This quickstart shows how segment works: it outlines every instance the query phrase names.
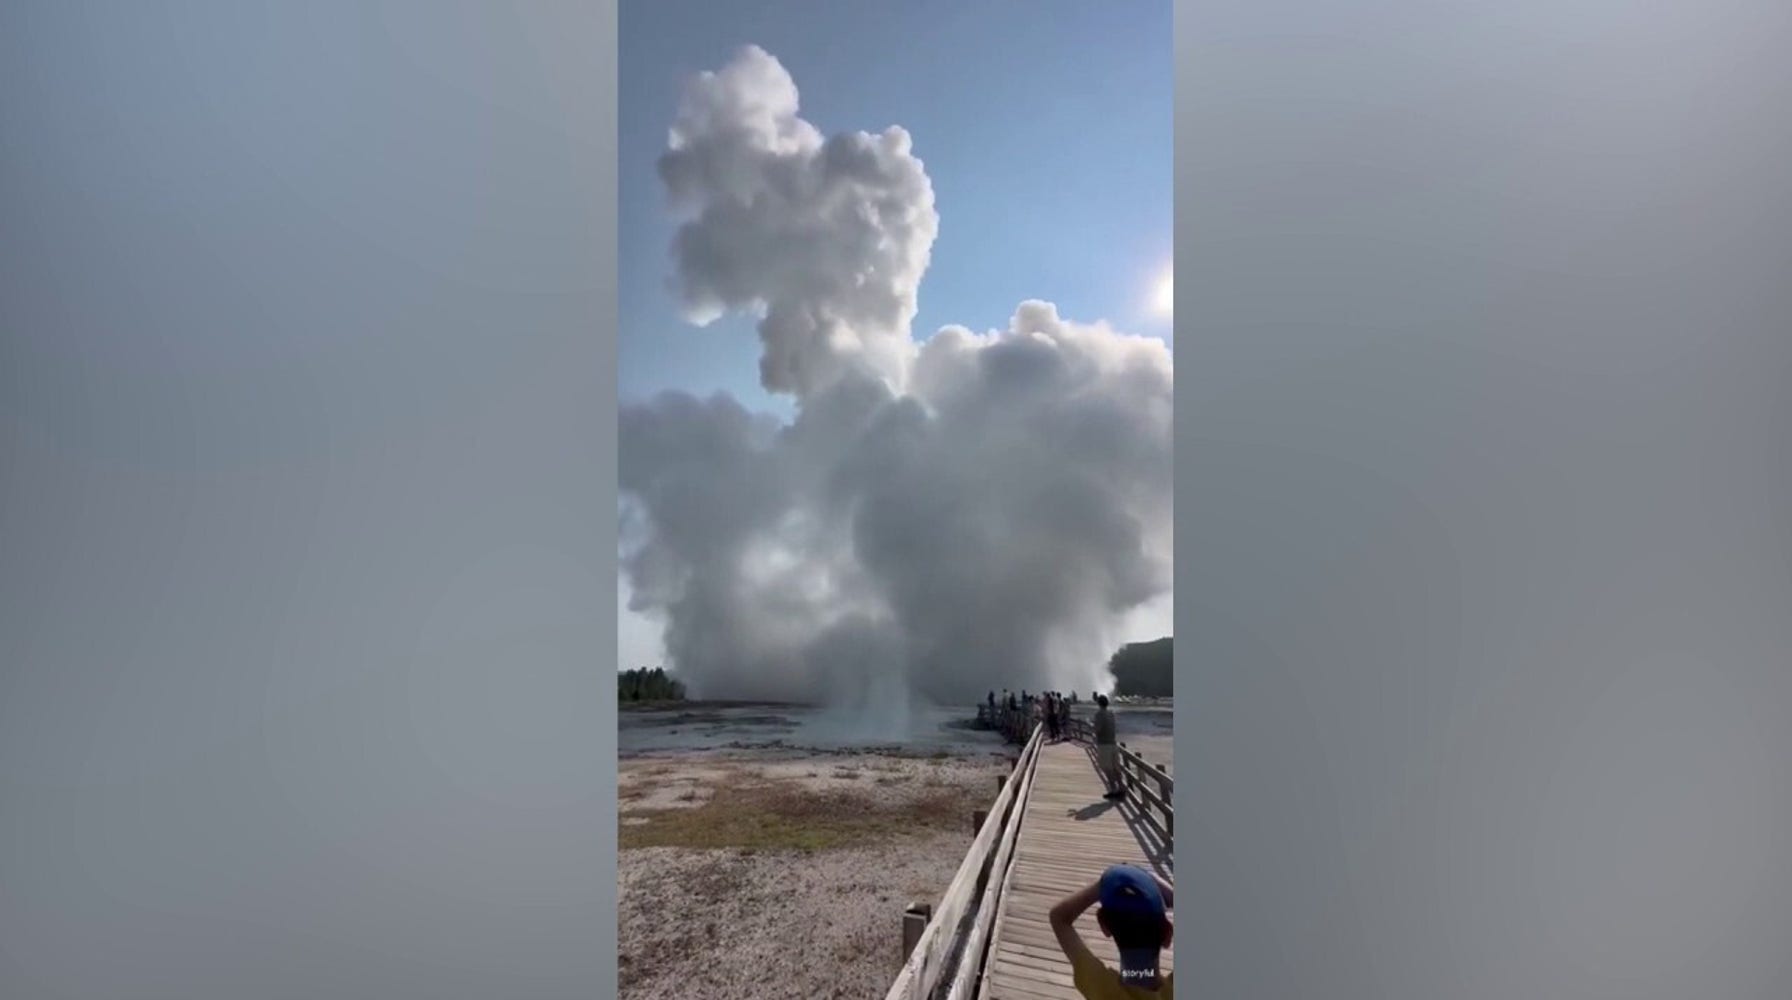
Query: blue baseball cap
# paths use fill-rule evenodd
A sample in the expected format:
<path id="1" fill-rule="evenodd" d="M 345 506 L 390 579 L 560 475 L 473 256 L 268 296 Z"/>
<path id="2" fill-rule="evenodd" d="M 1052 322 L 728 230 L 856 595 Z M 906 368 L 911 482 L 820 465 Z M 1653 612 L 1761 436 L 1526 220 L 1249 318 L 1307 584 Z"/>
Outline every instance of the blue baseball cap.
<path id="1" fill-rule="evenodd" d="M 1150 927 L 1160 936 L 1166 911 L 1161 892 L 1154 878 L 1136 866 L 1120 864 L 1109 867 L 1099 881 L 1099 903 L 1113 930 L 1115 926 Z M 1154 937 L 1148 940 L 1123 940 L 1118 934 L 1114 940 L 1120 956 L 1122 982 L 1147 988 L 1155 988 L 1162 937 Z"/>
<path id="2" fill-rule="evenodd" d="M 1119 864 L 1108 867 L 1101 877 L 1099 888 L 1099 902 L 1104 909 L 1131 916 L 1150 916 L 1161 917 L 1166 913 L 1163 899 L 1155 879 L 1143 870 L 1131 865 Z"/>

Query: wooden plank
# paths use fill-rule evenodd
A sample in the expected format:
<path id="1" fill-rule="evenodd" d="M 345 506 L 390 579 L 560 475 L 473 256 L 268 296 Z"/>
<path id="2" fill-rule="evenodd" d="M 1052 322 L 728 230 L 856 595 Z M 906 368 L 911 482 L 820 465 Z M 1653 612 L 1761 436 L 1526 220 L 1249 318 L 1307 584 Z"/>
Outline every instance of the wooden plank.
<path id="1" fill-rule="evenodd" d="M 987 995 L 992 1000 L 1082 1000 L 1081 994 L 1071 984 L 1051 985 L 1014 977 L 1004 972 L 992 978 Z"/>
<path id="2" fill-rule="evenodd" d="M 1068 967 L 1061 966 L 1056 968 L 1019 962 L 1006 964 L 1002 970 L 1003 975 L 1016 980 L 1023 980 L 1048 986 L 1073 986 L 1073 976 Z"/>

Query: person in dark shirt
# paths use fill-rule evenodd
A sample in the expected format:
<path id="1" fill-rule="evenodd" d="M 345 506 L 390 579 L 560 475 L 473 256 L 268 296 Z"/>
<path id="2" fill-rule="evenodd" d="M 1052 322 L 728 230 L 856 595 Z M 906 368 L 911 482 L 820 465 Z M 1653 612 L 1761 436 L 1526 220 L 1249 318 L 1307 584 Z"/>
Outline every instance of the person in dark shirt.
<path id="1" fill-rule="evenodd" d="M 1103 797 L 1110 800 L 1123 798 L 1124 790 L 1120 773 L 1115 721 L 1106 695 L 1096 695 L 1097 710 L 1093 718 L 1094 741 L 1099 766 L 1109 790 Z"/>

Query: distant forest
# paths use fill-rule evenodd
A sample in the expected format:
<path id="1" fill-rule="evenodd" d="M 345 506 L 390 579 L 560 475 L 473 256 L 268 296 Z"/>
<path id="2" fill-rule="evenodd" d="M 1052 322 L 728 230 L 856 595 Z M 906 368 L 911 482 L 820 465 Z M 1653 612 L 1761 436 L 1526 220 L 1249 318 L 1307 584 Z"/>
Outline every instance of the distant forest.
<path id="1" fill-rule="evenodd" d="M 1173 637 L 1165 637 L 1154 641 L 1127 644 L 1114 653 L 1107 665 L 1114 680 L 1113 694 L 1140 697 L 1173 697 L 1172 655 Z M 619 673 L 619 701 L 624 702 L 644 702 L 685 700 L 685 686 L 660 667 L 631 669 Z"/>
<path id="2" fill-rule="evenodd" d="M 1115 680 L 1115 694 L 1142 697 L 1173 697 L 1172 656 L 1172 637 L 1165 637 L 1154 641 L 1127 644 L 1115 653 L 1109 661 L 1109 670 Z"/>
<path id="3" fill-rule="evenodd" d="M 663 668 L 639 668 L 624 671 L 619 674 L 619 701 L 626 702 L 684 700 L 685 689 L 682 683 L 670 677 Z"/>

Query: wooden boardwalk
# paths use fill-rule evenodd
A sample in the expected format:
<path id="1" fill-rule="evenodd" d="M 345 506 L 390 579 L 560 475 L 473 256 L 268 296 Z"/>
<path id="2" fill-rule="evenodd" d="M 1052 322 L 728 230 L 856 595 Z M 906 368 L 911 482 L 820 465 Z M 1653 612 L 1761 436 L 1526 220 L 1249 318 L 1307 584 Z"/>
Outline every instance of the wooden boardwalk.
<path id="1" fill-rule="evenodd" d="M 1048 924 L 1047 913 L 1060 899 L 1097 878 L 1112 863 L 1133 863 L 1174 883 L 1170 849 L 1161 830 L 1145 816 L 1132 796 L 1115 804 L 1101 798 L 1105 789 L 1088 746 L 1069 741 L 1041 746 L 1015 844 L 1013 859 L 1004 877 L 990 950 L 985 964 L 981 996 L 996 1000 L 1078 1000 L 1069 965 Z M 1118 957 L 1113 945 L 1096 924 L 1093 907 L 1079 918 L 1076 929 L 1097 957 L 1117 968 Z M 1173 949 L 1164 951 L 1162 968 L 1173 970 Z"/>
<path id="2" fill-rule="evenodd" d="M 935 909 L 917 903 L 904 914 L 904 963 L 884 1000 L 1077 1000 L 1070 968 L 1050 928 L 1047 914 L 1059 900 L 1093 882 L 1109 865 L 1127 862 L 1155 872 L 1172 884 L 1173 778 L 1120 743 L 1119 755 L 1127 796 L 1108 802 L 1092 748 L 1092 725 L 1073 716 L 1065 742 L 1047 743 L 1044 730 L 1024 711 L 985 705 L 977 709 L 977 726 L 998 730 L 1021 749 L 955 877 Z M 1114 945 L 1100 930 L 1092 907 L 1079 918 L 1076 929 L 1095 955 L 1113 968 L 1119 963 Z M 1160 961 L 1165 971 L 1173 971 L 1173 954 L 1167 950 Z"/>

